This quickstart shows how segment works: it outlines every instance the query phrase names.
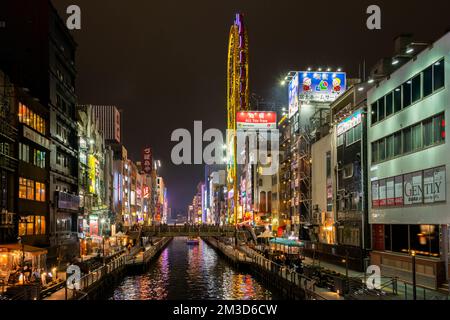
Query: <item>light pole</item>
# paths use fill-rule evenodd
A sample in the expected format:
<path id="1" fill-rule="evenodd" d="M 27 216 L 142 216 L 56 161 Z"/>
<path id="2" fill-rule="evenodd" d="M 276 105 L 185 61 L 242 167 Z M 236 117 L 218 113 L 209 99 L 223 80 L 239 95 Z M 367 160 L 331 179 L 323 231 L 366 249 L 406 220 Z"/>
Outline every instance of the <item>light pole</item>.
<path id="1" fill-rule="evenodd" d="M 416 254 L 414 250 L 412 252 L 411 250 L 412 264 L 412 268 L 413 286 L 413 300 L 417 300 L 417 295 L 416 278 Z"/>

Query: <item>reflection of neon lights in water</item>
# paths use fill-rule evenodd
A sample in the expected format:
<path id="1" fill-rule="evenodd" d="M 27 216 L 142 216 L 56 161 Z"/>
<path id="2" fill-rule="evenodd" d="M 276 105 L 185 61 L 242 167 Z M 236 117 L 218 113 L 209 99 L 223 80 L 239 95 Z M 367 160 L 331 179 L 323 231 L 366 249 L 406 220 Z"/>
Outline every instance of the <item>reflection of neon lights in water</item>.
<path id="1" fill-rule="evenodd" d="M 241 299 L 245 300 L 264 299 L 270 299 L 272 294 L 250 275 L 240 273 L 218 256 L 217 252 L 202 241 L 196 246 L 186 246 L 186 238 L 175 238 L 160 255 L 146 274 L 126 277 L 120 286 L 116 289 L 112 298 L 119 300 L 159 300 L 168 299 L 172 300 L 187 299 L 193 299 L 197 300 L 212 299 L 234 300 Z"/>

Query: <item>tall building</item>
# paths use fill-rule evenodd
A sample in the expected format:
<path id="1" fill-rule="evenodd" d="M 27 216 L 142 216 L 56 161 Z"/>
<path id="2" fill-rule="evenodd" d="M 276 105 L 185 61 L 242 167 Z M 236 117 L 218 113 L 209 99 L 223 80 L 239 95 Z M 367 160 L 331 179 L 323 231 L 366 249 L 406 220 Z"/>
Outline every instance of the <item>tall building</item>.
<path id="1" fill-rule="evenodd" d="M 0 66 L 10 75 L 13 82 L 30 91 L 31 96 L 37 98 L 49 114 L 50 154 L 50 176 L 48 198 L 50 202 L 50 218 L 47 226 L 50 236 L 50 246 L 48 256 L 51 263 L 60 262 L 71 259 L 78 253 L 78 243 L 76 235 L 79 200 L 77 195 L 78 191 L 78 147 L 75 108 L 76 103 L 75 88 L 76 71 L 75 66 L 75 57 L 76 45 L 66 26 L 49 0 L 15 0 L 0 2 L 0 20 L 4 22 L 4 28 L 0 29 L 0 41 L 2 45 L 0 51 Z"/>
<path id="2" fill-rule="evenodd" d="M 18 165 L 17 152 L 18 124 L 14 98 L 15 88 L 4 73 L 0 70 L 0 102 L 0 131 L 0 221 L 0 243 L 15 243 L 17 239 L 16 192 L 18 183 L 17 179 Z"/>
<path id="3" fill-rule="evenodd" d="M 367 144 L 368 160 L 369 220 L 372 230 L 373 250 L 371 254 L 372 263 L 380 266 L 383 275 L 396 276 L 407 281 L 411 278 L 412 265 L 410 256 L 413 252 L 416 256 L 417 283 L 428 287 L 437 288 L 448 281 L 448 265 L 450 212 L 449 197 L 449 161 L 450 147 L 446 135 L 450 111 L 449 79 L 450 33 L 448 33 L 415 56 L 417 49 L 406 45 L 401 48 L 403 52 L 414 52 L 415 57 L 404 64 L 368 92 L 367 102 L 369 106 L 368 146 Z"/>
<path id="4" fill-rule="evenodd" d="M 121 114 L 119 110 L 116 106 L 101 106 L 95 105 L 92 106 L 95 117 L 99 120 L 99 129 L 103 132 L 104 138 L 108 143 L 122 143 L 121 118 Z"/>

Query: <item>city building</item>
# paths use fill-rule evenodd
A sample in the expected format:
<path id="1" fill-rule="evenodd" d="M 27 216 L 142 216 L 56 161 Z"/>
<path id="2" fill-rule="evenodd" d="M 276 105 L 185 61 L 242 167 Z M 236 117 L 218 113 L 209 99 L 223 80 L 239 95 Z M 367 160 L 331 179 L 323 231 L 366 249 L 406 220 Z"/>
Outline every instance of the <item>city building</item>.
<path id="1" fill-rule="evenodd" d="M 412 265 L 411 254 L 416 256 L 417 283 L 428 287 L 437 288 L 448 281 L 448 263 L 450 215 L 448 177 L 450 147 L 446 135 L 449 119 L 449 76 L 450 33 L 448 33 L 418 54 L 413 42 L 403 44 L 398 52 L 412 52 L 409 59 L 395 71 L 369 91 L 367 98 L 369 121 L 367 136 L 368 169 L 368 185 L 369 221 L 371 225 L 372 241 L 371 263 L 381 266 L 382 274 L 396 276 L 407 281 L 411 279 Z M 397 57 L 393 57 L 392 64 L 398 64 Z"/>
<path id="2" fill-rule="evenodd" d="M 49 124 L 47 128 L 50 138 L 50 152 L 49 156 L 50 172 L 49 186 L 46 190 L 46 197 L 50 204 L 50 218 L 46 227 L 50 236 L 50 245 L 48 255 L 49 260 L 53 263 L 71 260 L 78 253 L 77 225 L 79 200 L 78 195 L 78 146 L 75 107 L 76 103 L 75 86 L 76 71 L 75 66 L 75 57 L 76 45 L 66 26 L 49 0 L 39 0 L 33 1 L 19 0 L 17 1 L 3 1 L 0 5 L 1 18 L 5 26 L 0 33 L 0 40 L 3 48 L 8 50 L 0 50 L 0 65 L 18 87 L 25 88 L 43 105 L 49 115 Z"/>
<path id="3" fill-rule="evenodd" d="M 17 195 L 16 197 L 17 183 L 18 161 L 17 157 L 18 125 L 17 112 L 15 100 L 15 87 L 9 80 L 6 74 L 0 71 L 0 164 L 0 183 L 1 187 L 0 192 L 0 244 L 13 243 L 17 242 L 17 219 L 16 212 Z"/>

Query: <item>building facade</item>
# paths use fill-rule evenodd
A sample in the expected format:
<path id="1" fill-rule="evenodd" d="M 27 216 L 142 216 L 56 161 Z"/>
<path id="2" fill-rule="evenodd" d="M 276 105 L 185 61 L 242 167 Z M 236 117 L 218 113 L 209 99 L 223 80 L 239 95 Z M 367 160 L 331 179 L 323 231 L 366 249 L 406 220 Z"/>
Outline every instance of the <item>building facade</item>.
<path id="1" fill-rule="evenodd" d="M 446 135 L 449 120 L 449 73 L 450 33 L 447 34 L 417 55 L 368 92 L 369 117 L 368 136 L 368 160 L 369 220 L 372 230 L 373 251 L 371 255 L 372 263 L 381 266 L 382 273 L 407 279 L 411 277 L 412 264 L 410 255 L 414 253 L 417 257 L 417 279 L 419 284 L 435 288 L 448 280 L 448 253 L 449 249 L 448 228 L 450 223 L 449 188 L 449 160 L 450 148 Z"/>

